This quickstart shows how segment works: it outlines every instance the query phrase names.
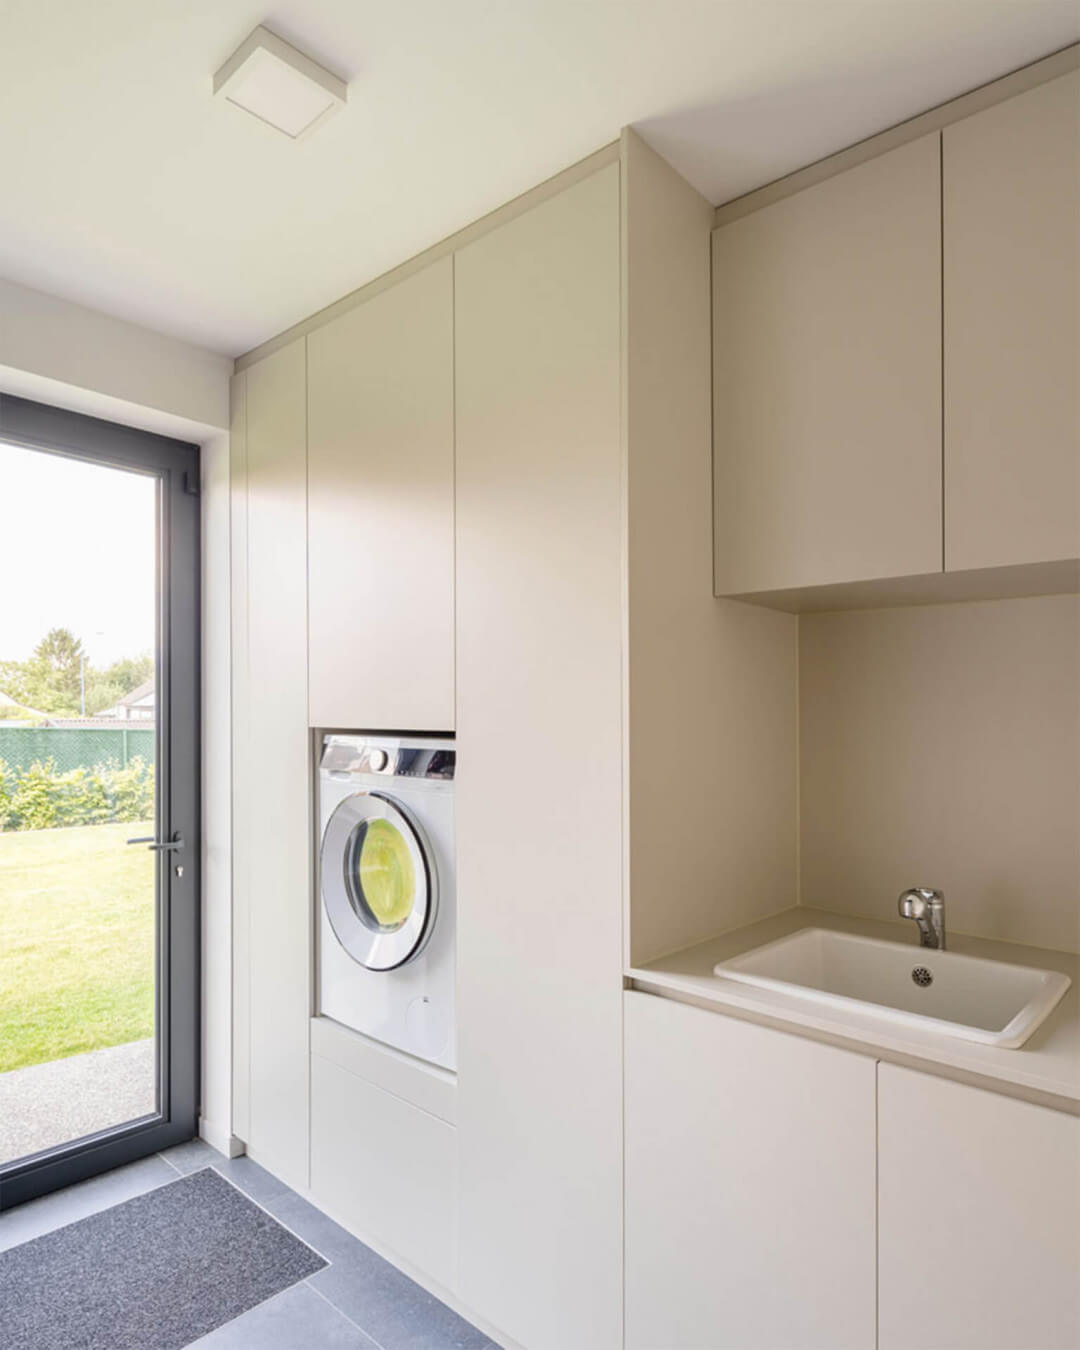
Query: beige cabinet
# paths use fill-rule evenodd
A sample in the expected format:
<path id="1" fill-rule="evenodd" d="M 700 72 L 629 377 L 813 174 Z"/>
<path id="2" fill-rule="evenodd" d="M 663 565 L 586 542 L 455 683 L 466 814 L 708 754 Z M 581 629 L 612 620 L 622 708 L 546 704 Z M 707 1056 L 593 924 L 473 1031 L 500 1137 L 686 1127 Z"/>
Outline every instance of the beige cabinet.
<path id="1" fill-rule="evenodd" d="M 453 726 L 454 597 L 453 560 L 453 263 L 448 257 L 380 293 L 308 336 L 308 456 L 310 720 L 314 726 L 373 729 L 451 730 Z"/>
<path id="2" fill-rule="evenodd" d="M 256 1158 L 292 1185 L 308 1186 L 308 1021 L 310 1014 L 310 790 L 307 721 L 305 480 L 306 476 L 304 339 L 299 339 L 250 367 L 235 379 L 232 445 L 233 674 L 233 870 L 236 1070 L 234 1130 Z"/>
<path id="3" fill-rule="evenodd" d="M 943 135 L 944 231 L 945 545 L 946 567 L 960 570 L 1080 557 L 1080 72 L 1074 71 L 946 128 Z"/>
<path id="4" fill-rule="evenodd" d="M 321 1206 L 387 1255 L 448 1290 L 455 1288 L 456 1192 L 456 1134 L 453 1125 L 315 1052 L 311 1059 L 311 1192 Z"/>
<path id="5" fill-rule="evenodd" d="M 942 568 L 940 138 L 935 132 L 718 228 L 713 235 L 715 591 L 733 595 L 936 572 Z"/>
<path id="6" fill-rule="evenodd" d="M 1080 1118 L 895 1066 L 879 1065 L 879 1348 L 885 1350 L 1072 1350 L 1080 1345 Z"/>
<path id="7" fill-rule="evenodd" d="M 456 255 L 457 579 L 457 884 L 459 900 L 458 983 L 459 1295 L 465 1305 L 529 1350 L 614 1350 L 621 1345 L 621 869 L 622 865 L 619 167 L 611 164 L 468 245 Z"/>
<path id="8" fill-rule="evenodd" d="M 875 1062 L 871 1059 L 648 994 L 626 993 L 626 1350 L 872 1350 L 875 1340 Z"/>

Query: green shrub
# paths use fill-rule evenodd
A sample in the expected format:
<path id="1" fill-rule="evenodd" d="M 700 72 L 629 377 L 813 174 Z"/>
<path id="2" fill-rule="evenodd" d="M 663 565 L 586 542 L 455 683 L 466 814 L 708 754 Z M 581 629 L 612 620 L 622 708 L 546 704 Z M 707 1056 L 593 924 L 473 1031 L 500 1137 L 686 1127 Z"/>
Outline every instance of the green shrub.
<path id="1" fill-rule="evenodd" d="M 48 829 L 58 825 L 58 778 L 55 761 L 50 758 L 44 762 L 36 761 L 19 773 L 12 796 L 12 811 L 15 829 Z"/>
<path id="2" fill-rule="evenodd" d="M 134 757 L 125 767 L 112 760 L 90 767 L 79 767 L 60 774 L 54 760 L 36 761 L 23 770 L 14 770 L 0 760 L 0 830 L 36 830 L 60 827 L 146 820 L 154 814 L 154 767 L 140 757 Z"/>
<path id="3" fill-rule="evenodd" d="M 109 805 L 110 814 L 108 818 L 115 821 L 132 821 L 145 820 L 153 816 L 155 790 L 153 765 L 148 765 L 142 757 L 134 756 L 124 768 L 116 760 L 98 767 L 104 792 Z"/>
<path id="4" fill-rule="evenodd" d="M 14 788 L 14 772 L 2 758 L 0 758 L 0 832 L 9 828 L 9 821 L 12 817 L 12 806 L 11 795 Z"/>

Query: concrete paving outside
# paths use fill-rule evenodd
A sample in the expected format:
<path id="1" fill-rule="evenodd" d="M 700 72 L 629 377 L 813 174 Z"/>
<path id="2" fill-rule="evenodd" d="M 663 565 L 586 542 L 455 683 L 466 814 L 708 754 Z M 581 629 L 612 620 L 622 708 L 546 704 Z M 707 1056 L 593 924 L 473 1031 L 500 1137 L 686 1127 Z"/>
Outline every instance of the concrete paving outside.
<path id="1" fill-rule="evenodd" d="M 154 1039 L 150 1038 L 0 1073 L 0 1165 L 151 1113 L 156 1109 L 156 1068 Z"/>

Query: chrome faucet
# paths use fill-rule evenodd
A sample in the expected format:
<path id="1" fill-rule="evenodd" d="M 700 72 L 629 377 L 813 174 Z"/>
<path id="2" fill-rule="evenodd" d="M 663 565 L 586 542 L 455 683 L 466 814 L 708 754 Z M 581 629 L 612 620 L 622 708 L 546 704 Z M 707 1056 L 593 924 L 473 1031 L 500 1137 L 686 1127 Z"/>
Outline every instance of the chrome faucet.
<path id="1" fill-rule="evenodd" d="M 919 928 L 921 946 L 945 951 L 946 943 L 944 896 L 943 891 L 927 888 L 911 888 L 901 894 L 898 901 L 898 909 L 901 917 L 914 920 Z"/>

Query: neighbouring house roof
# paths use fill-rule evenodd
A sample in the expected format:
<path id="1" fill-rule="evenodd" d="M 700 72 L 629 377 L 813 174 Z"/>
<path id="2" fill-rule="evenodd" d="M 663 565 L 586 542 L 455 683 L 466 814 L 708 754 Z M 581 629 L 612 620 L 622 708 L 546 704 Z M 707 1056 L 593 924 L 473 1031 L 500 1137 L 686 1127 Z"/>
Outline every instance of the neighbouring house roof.
<path id="1" fill-rule="evenodd" d="M 155 680 L 151 677 L 117 701 L 116 706 L 133 706 L 147 701 L 155 693 Z"/>
<path id="2" fill-rule="evenodd" d="M 139 721 L 146 720 L 147 712 L 151 718 L 156 712 L 155 695 L 155 680 L 151 677 L 119 699 L 110 707 L 99 712 L 98 716 L 118 720 L 128 720 Z"/>
<path id="3" fill-rule="evenodd" d="M 35 718 L 52 721 L 49 715 L 17 701 L 0 690 L 0 707 L 14 708 L 26 713 Z"/>

